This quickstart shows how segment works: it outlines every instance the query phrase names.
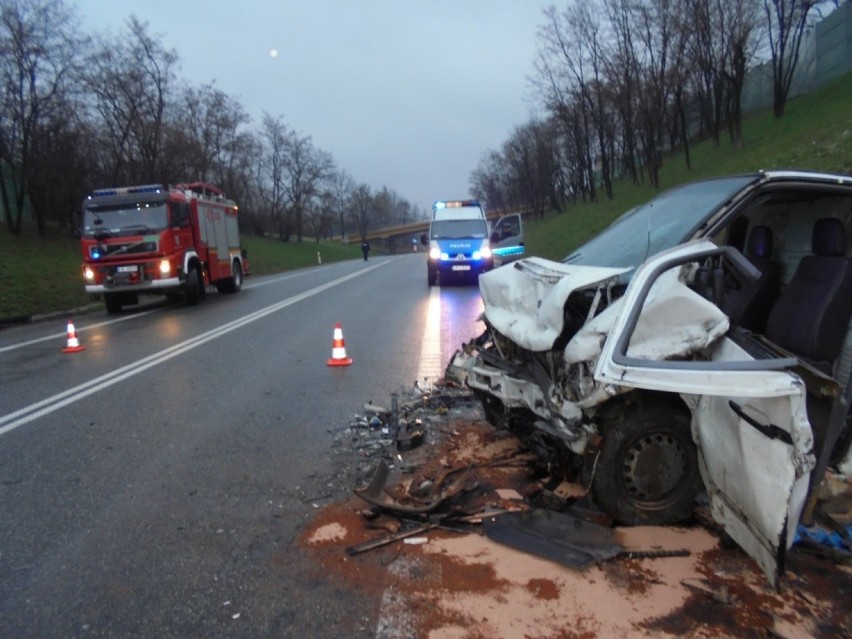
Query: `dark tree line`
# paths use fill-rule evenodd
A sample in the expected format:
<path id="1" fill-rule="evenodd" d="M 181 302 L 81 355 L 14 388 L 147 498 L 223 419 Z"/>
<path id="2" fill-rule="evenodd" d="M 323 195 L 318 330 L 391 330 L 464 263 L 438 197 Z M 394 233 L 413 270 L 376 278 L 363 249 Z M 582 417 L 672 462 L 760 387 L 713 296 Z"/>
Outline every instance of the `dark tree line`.
<path id="1" fill-rule="evenodd" d="M 537 36 L 537 52 L 530 80 L 542 115 L 515 129 L 499 150 L 486 153 L 470 177 L 471 190 L 493 209 L 523 208 L 541 214 L 548 210 L 561 210 L 571 202 L 613 197 L 613 180 L 624 177 L 657 187 L 665 154 L 679 152 L 689 168 L 691 143 L 708 138 L 719 144 L 726 133 L 734 149 L 742 145 L 741 97 L 747 69 L 760 50 L 771 59 L 774 83 L 774 115 L 782 118 L 806 27 L 822 5 L 839 3 L 816 0 L 570 0 L 563 9 L 545 8 Z"/>
<path id="2" fill-rule="evenodd" d="M 211 84 L 192 86 L 177 78 L 178 55 L 150 32 L 149 25 L 131 16 L 117 35 L 84 34 L 74 8 L 63 0 L 0 0 L 0 204 L 9 233 L 21 234 L 27 216 L 31 216 L 39 233 L 74 230 L 78 208 L 85 194 L 98 187 L 154 183 L 170 184 L 199 180 L 215 183 L 241 205 L 243 231 L 272 234 L 283 240 L 365 234 L 371 228 L 407 223 L 424 216 L 414 207 L 387 187 L 375 192 L 337 167 L 331 154 L 316 147 L 309 136 L 288 128 L 282 117 L 266 113 L 256 128 L 242 104 Z"/>

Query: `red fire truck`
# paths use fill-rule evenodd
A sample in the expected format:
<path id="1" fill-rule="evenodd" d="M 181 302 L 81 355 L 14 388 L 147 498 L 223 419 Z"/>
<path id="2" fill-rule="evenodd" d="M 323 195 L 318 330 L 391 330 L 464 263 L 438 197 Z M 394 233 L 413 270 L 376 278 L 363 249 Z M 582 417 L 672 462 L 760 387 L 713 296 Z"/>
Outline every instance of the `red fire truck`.
<path id="1" fill-rule="evenodd" d="M 208 287 L 213 284 L 219 292 L 232 293 L 239 291 L 248 268 L 246 252 L 241 250 L 237 219 L 238 207 L 220 189 L 206 183 L 196 182 L 167 187 L 159 184 L 98 189 L 85 199 L 82 206 L 81 244 L 83 256 L 83 276 L 87 293 L 102 296 L 108 313 L 117 313 L 125 304 L 137 304 L 139 295 L 165 295 L 170 298 L 183 297 L 188 305 L 195 305 L 204 297 Z"/>

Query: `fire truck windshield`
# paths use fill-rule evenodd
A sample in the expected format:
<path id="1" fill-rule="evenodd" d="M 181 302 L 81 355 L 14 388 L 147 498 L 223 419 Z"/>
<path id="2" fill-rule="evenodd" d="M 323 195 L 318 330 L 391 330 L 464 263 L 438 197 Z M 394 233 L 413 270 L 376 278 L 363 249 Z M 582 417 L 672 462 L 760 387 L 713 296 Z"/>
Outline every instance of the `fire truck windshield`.
<path id="1" fill-rule="evenodd" d="M 141 203 L 132 205 L 94 206 L 85 208 L 82 233 L 84 237 L 94 237 L 98 238 L 121 235 L 138 235 L 158 232 L 168 227 L 168 215 L 165 203 Z"/>

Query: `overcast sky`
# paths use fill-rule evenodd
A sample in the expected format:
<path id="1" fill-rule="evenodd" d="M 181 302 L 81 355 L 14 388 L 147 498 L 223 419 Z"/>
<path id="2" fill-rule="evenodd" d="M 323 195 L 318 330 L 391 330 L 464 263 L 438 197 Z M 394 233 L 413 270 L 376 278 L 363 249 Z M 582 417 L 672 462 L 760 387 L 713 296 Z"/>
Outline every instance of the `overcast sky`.
<path id="1" fill-rule="evenodd" d="M 252 127 L 258 131 L 263 112 L 282 117 L 288 127 L 311 137 L 315 146 L 331 153 L 338 167 L 376 191 L 385 185 L 426 212 L 434 200 L 467 197 L 470 174 L 486 151 L 499 148 L 515 127 L 527 123 L 534 106 L 528 81 L 536 48 L 536 31 L 543 21 L 542 10 L 546 4 L 529 0 L 75 0 L 86 33 L 122 32 L 131 13 L 149 24 L 149 34 L 161 37 L 164 46 L 177 50 L 180 60 L 179 76 L 196 87 L 209 82 L 238 100 L 253 118 Z"/>

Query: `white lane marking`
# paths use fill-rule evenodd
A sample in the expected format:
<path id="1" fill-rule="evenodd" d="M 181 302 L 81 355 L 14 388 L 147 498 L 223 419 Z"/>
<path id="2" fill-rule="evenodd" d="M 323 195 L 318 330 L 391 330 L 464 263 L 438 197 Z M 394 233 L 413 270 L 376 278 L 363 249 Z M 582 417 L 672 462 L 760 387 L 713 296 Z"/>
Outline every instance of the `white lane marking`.
<path id="1" fill-rule="evenodd" d="M 84 326 L 75 326 L 75 330 L 79 334 L 94 329 L 120 322 L 138 318 L 155 312 L 162 309 L 151 309 L 151 310 L 136 312 L 127 316 L 108 320 Z M 63 332 L 53 334 L 6 346 L 0 348 L 0 353 L 47 341 L 53 341 L 67 335 Z M 262 282 L 257 282 L 241 287 L 247 290 L 260 287 L 303 276 L 315 271 L 317 269 L 310 269 L 310 270 L 267 279 Z"/>
<path id="2" fill-rule="evenodd" d="M 153 313 L 156 309 L 138 312 L 128 316 L 100 322 L 83 327 L 79 327 L 75 326 L 75 329 L 78 334 L 81 332 L 127 320 L 134 319 Z M 42 342 L 52 340 L 56 340 L 67 335 L 63 332 L 37 338 L 3 347 L 0 347 L 0 353 Z"/>
<path id="3" fill-rule="evenodd" d="M 282 309 L 304 300 L 386 264 L 391 261 L 384 261 L 373 266 L 339 278 L 299 294 L 172 346 L 101 376 L 18 410 L 0 417 L 0 436 L 21 426 L 100 391 L 206 343 Z"/>
<path id="4" fill-rule="evenodd" d="M 442 355 L 441 346 L 441 310 L 440 287 L 431 286 L 425 330 L 422 341 L 420 363 L 416 380 L 428 379 L 433 382 L 440 378 L 443 372 L 441 359 Z"/>
<path id="5" fill-rule="evenodd" d="M 434 285 L 430 290 L 425 330 L 422 340 L 420 362 L 417 377 L 418 381 L 426 380 L 433 382 L 443 376 L 441 342 L 441 307 L 440 288 Z M 375 635 L 375 639 L 415 639 L 416 634 L 411 607 L 403 594 L 393 587 L 383 592 Z M 399 558 L 388 567 L 390 571 L 406 571 L 407 560 Z"/>

